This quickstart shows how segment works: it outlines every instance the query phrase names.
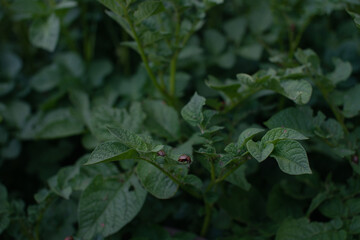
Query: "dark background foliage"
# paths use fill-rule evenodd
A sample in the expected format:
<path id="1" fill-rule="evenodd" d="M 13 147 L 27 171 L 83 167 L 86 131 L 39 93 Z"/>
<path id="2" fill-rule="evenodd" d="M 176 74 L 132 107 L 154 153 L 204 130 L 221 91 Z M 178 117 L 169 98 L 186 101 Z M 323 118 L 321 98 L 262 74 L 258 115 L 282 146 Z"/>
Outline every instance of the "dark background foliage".
<path id="1" fill-rule="evenodd" d="M 360 70 L 360 3 L 354 0 L 277 0 L 189 1 L 185 0 L 151 1 L 157 8 L 145 18 L 146 12 L 136 13 L 146 1 L 38 0 L 0 0 L 0 239 L 63 239 L 69 235 L 77 239 L 194 239 L 201 235 L 209 239 L 335 239 L 357 239 L 360 233 L 359 128 L 360 94 L 359 74 Z M 188 154 L 193 159 L 189 169 L 182 164 L 167 168 L 185 179 L 202 194 L 200 199 L 193 198 L 179 183 L 173 190 L 173 182 L 164 175 L 167 182 L 160 190 L 141 178 L 141 162 L 135 155 L 119 162 L 84 166 L 93 150 L 101 143 L 115 139 L 107 130 L 108 126 L 126 129 L 154 142 L 146 154 L 159 161 L 151 151 L 160 144 L 174 152 L 174 160 L 181 154 Z M 209 164 L 218 166 L 216 177 L 221 178 L 219 161 L 237 161 L 230 143 L 236 143 L 241 132 L 251 127 L 270 129 L 284 127 L 294 129 L 310 139 L 301 143 L 307 153 L 312 174 L 291 173 L 279 168 L 274 159 L 259 162 L 247 144 L 247 162 L 229 178 L 209 190 L 213 180 Z M 132 182 L 127 194 L 143 195 L 143 206 L 127 221 L 120 221 L 123 226 L 107 232 L 101 230 L 87 235 L 82 218 L 82 203 L 88 194 L 109 186 L 109 194 L 123 190 L 108 182 Z M 181 110 L 193 98 L 195 92 L 207 100 L 204 109 L 218 112 L 207 126 L 201 121 L 193 126 Z M 117 2 L 128 3 L 135 32 L 139 34 L 144 56 L 124 24 L 120 26 L 113 18 L 126 15 L 121 12 L 114 14 L 110 4 Z M 141 153 L 147 152 L 130 146 L 123 138 L 120 149 Z M 199 97 L 195 108 L 200 107 L 199 113 L 206 115 Z M 303 83 L 285 89 L 283 82 L 294 84 Z M 155 85 L 148 69 L 155 75 Z M 156 168 L 152 174 L 163 174 Z M 253 140 L 261 140 L 261 133 Z"/>

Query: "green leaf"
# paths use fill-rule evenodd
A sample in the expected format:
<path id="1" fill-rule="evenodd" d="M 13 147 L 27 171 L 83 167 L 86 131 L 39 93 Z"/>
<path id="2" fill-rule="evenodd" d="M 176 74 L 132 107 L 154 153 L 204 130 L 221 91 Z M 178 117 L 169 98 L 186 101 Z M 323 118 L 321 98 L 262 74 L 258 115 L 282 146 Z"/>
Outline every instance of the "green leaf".
<path id="1" fill-rule="evenodd" d="M 62 108 L 51 111 L 47 114 L 41 119 L 37 122 L 33 130 L 33 138 L 46 139 L 52 139 L 64 137 L 71 136 L 79 134 L 83 132 L 84 126 L 80 120 L 76 118 L 70 108 Z M 24 136 L 25 139 L 31 136 Z"/>
<path id="2" fill-rule="evenodd" d="M 340 59 L 337 59 L 337 58 L 333 60 L 335 67 L 334 71 L 326 76 L 331 80 L 334 85 L 338 84 L 340 82 L 347 80 L 350 76 L 352 72 L 352 66 L 349 62 L 345 62 Z"/>
<path id="3" fill-rule="evenodd" d="M 157 1 L 150 0 L 146 1 L 145 1 L 139 4 L 137 9 L 134 13 L 135 20 L 136 24 L 138 24 L 142 22 L 144 20 L 154 15 L 162 12 L 165 10 L 164 6 L 161 1 Z"/>
<path id="4" fill-rule="evenodd" d="M 251 85 L 255 83 L 255 81 L 253 77 L 247 74 L 241 73 L 240 73 L 236 75 L 237 80 L 241 83 L 245 85 Z"/>
<path id="5" fill-rule="evenodd" d="M 122 183 L 119 179 L 106 179 L 101 176 L 96 177 L 88 187 L 84 191 L 81 196 L 78 209 L 79 229 L 80 236 L 85 240 L 92 239 L 96 234 L 100 234 L 105 237 L 106 237 L 118 231 L 133 219 L 140 211 L 146 198 L 146 192 L 142 187 L 136 177 L 132 175 Z"/>
<path id="6" fill-rule="evenodd" d="M 317 208 L 327 199 L 329 198 L 329 195 L 325 192 L 321 192 L 317 194 L 312 200 L 308 210 L 307 209 L 307 214 L 308 216 Z"/>
<path id="7" fill-rule="evenodd" d="M 252 138 L 257 134 L 264 131 L 264 129 L 258 128 L 247 128 L 249 129 L 245 129 L 239 136 L 237 143 L 237 147 L 240 148 L 246 144 L 246 142 Z"/>
<path id="8" fill-rule="evenodd" d="M 92 153 L 89 159 L 85 164 L 85 165 L 89 165 L 99 163 L 114 161 L 125 160 L 130 159 L 134 159 L 138 157 L 138 153 L 133 149 L 129 149 L 125 146 L 118 142 L 110 141 L 101 144 L 98 146 L 96 148 Z"/>
<path id="9" fill-rule="evenodd" d="M 266 143 L 270 142 L 274 142 L 285 139 L 302 140 L 304 140 L 309 139 L 300 133 L 294 130 L 293 129 L 280 127 L 281 128 L 275 128 L 270 130 L 262 137 L 261 142 Z"/>
<path id="10" fill-rule="evenodd" d="M 301 50 L 303 49 L 297 49 L 295 56 L 298 61 L 304 65 L 308 65 L 309 64 L 314 71 L 319 74 L 323 74 L 322 73 L 320 65 L 320 61 L 318 56 L 313 50 L 309 49 Z"/>
<path id="11" fill-rule="evenodd" d="M 10 102 L 9 102 L 4 113 L 4 117 L 7 122 L 10 124 L 8 125 L 13 125 L 19 129 L 23 128 L 27 120 L 30 115 L 31 111 L 30 105 L 28 103 L 18 100 L 14 100 Z"/>
<path id="12" fill-rule="evenodd" d="M 91 128 L 92 126 L 91 120 L 92 120 L 90 109 L 90 100 L 89 95 L 85 92 L 81 90 L 71 90 L 69 93 L 69 97 L 71 101 L 75 107 L 80 116 L 82 121 L 86 124 L 87 127 Z"/>
<path id="13" fill-rule="evenodd" d="M 224 83 L 220 82 L 219 80 L 212 76 L 209 76 L 209 80 L 207 82 L 206 80 L 206 85 L 212 89 L 220 91 L 230 98 L 230 99 L 235 98 L 239 95 L 238 90 L 241 86 L 239 82 L 231 81 L 227 81 Z"/>
<path id="14" fill-rule="evenodd" d="M 251 186 L 251 184 L 247 181 L 246 176 L 246 172 L 245 174 L 246 169 L 246 165 L 243 165 L 238 168 L 238 169 L 228 176 L 225 180 L 245 190 L 246 191 L 250 190 Z"/>
<path id="15" fill-rule="evenodd" d="M 346 206 L 348 210 L 349 216 L 353 216 L 360 215 L 360 198 L 353 198 L 346 201 Z"/>
<path id="16" fill-rule="evenodd" d="M 281 127 L 290 128 L 295 130 L 309 137 L 314 135 L 313 132 L 315 125 L 313 117 L 313 111 L 308 107 L 303 107 L 299 108 L 288 108 L 279 112 L 272 116 L 269 120 L 264 123 L 269 129 Z"/>
<path id="17" fill-rule="evenodd" d="M 281 140 L 276 143 L 274 150 L 270 156 L 273 157 L 277 160 L 279 167 L 282 171 L 288 174 L 295 175 L 306 174 L 310 174 L 312 173 L 309 165 L 307 155 L 305 150 L 299 142 L 292 140 Z"/>
<path id="18" fill-rule="evenodd" d="M 323 215 L 329 218 L 332 218 L 343 217 L 347 216 L 347 212 L 346 207 L 342 200 L 338 197 L 334 197 L 334 198 L 329 199 L 324 202 L 320 205 L 319 210 Z"/>
<path id="19" fill-rule="evenodd" d="M 355 235 L 356 235 L 360 234 L 360 216 L 354 216 L 356 217 L 352 218 L 349 228 L 349 233 Z"/>
<path id="20" fill-rule="evenodd" d="M 101 60 L 96 60 L 90 63 L 89 70 L 89 79 L 92 85 L 92 86 L 97 87 L 101 86 L 103 84 L 105 77 L 109 75 L 112 71 L 113 70 L 113 66 L 111 62 L 109 60 L 105 59 L 99 59 Z"/>
<path id="21" fill-rule="evenodd" d="M 56 61 L 62 68 L 61 70 L 67 74 L 69 73 L 70 74 L 74 77 L 79 78 L 83 77 L 83 75 L 85 71 L 85 65 L 82 58 L 81 57 L 78 52 L 67 52 L 56 55 Z"/>
<path id="22" fill-rule="evenodd" d="M 346 93 L 344 97 L 344 109 L 343 109 L 345 117 L 350 118 L 355 116 L 358 115 L 358 114 L 360 110 L 360 104 L 358 104 L 360 101 L 360 84 L 357 84 L 349 90 Z"/>
<path id="23" fill-rule="evenodd" d="M 60 21 L 58 17 L 54 14 L 51 14 L 46 20 L 40 19 L 35 20 L 31 25 L 29 31 L 30 42 L 35 46 L 39 47 L 51 52 L 54 51 L 58 41 L 60 29 Z"/>
<path id="24" fill-rule="evenodd" d="M 230 39 L 236 43 L 236 44 L 240 44 L 241 41 L 244 35 L 246 28 L 246 22 L 245 18 L 241 17 L 237 17 L 228 21 L 224 24 L 224 29 L 229 39 Z"/>
<path id="25" fill-rule="evenodd" d="M 360 14 L 359 10 L 354 7 L 353 9 L 349 9 L 349 8 L 346 9 L 349 15 L 351 15 L 352 19 L 353 18 L 355 24 L 359 29 L 360 27 Z M 353 2 L 356 3 L 358 2 Z"/>
<path id="26" fill-rule="evenodd" d="M 196 126 L 201 124 L 204 118 L 202 112 L 202 108 L 205 104 L 206 100 L 204 97 L 200 96 L 195 92 L 195 93 L 189 102 L 182 108 L 181 113 L 182 117 L 190 124 L 193 126 Z"/>
<path id="27" fill-rule="evenodd" d="M 311 97 L 312 93 L 312 87 L 310 83 L 308 81 L 304 80 L 287 80 L 289 81 L 284 81 L 280 83 L 281 87 L 283 88 L 284 92 L 279 92 L 283 95 L 292 100 L 297 104 L 304 104 L 308 103 Z"/>
<path id="28" fill-rule="evenodd" d="M 137 172 L 138 176 L 146 190 L 156 197 L 160 199 L 166 199 L 170 198 L 175 195 L 177 191 L 179 186 L 172 180 L 156 167 L 149 163 L 145 161 L 140 161 L 137 166 Z"/>
<path id="29" fill-rule="evenodd" d="M 7 78 L 11 79 L 15 77 L 20 71 L 22 69 L 23 63 L 22 59 L 19 56 L 8 49 L 2 49 L 1 53 L 0 54 L 0 66 L 1 76 Z M 10 86 L 12 82 L 7 82 L 5 81 L 0 84 L 0 95 L 2 95 L 5 89 L 3 89 L 6 85 Z"/>
<path id="30" fill-rule="evenodd" d="M 239 49 L 237 52 L 240 56 L 246 59 L 253 60 L 251 61 L 256 61 L 260 60 L 261 56 L 262 56 L 263 48 L 260 44 L 256 43 L 252 44 L 246 45 L 240 48 Z"/>
<path id="31" fill-rule="evenodd" d="M 180 123 L 178 114 L 176 110 L 165 103 L 161 101 L 147 100 L 144 104 L 144 108 L 146 112 L 147 116 L 147 123 L 149 127 L 148 129 L 155 134 L 165 137 L 170 141 L 179 139 L 180 135 Z"/>
<path id="32" fill-rule="evenodd" d="M 150 147 L 144 139 L 138 135 L 137 135 L 130 131 L 120 128 L 115 128 L 109 127 L 108 129 L 110 133 L 118 139 L 120 143 L 130 148 L 136 149 L 138 151 L 143 152 L 147 152 L 151 150 Z"/>
<path id="33" fill-rule="evenodd" d="M 104 141 L 109 140 L 113 140 L 114 137 L 110 133 L 107 128 L 109 126 L 116 128 L 118 127 L 124 129 L 134 132 L 139 132 L 142 127 L 145 116 L 139 102 L 133 102 L 130 107 L 129 112 L 125 109 L 113 108 L 106 106 L 102 105 L 96 108 L 92 111 L 91 122 L 91 130 L 98 140 Z"/>
<path id="34" fill-rule="evenodd" d="M 310 240 L 308 239 L 315 240 L 343 240 L 347 239 L 347 233 L 343 230 L 339 230 L 334 226 L 335 224 L 331 222 L 327 223 L 309 222 L 309 220 L 305 218 L 299 218 L 301 219 L 288 220 L 283 222 L 279 228 L 276 235 L 276 240 Z"/>
<path id="35" fill-rule="evenodd" d="M 270 155 L 274 148 L 274 144 L 270 143 L 263 144 L 262 142 L 254 142 L 253 140 L 249 140 L 246 145 L 249 152 L 258 162 L 262 162 L 263 161 Z"/>
<path id="36" fill-rule="evenodd" d="M 99 2 L 108 8 L 115 13 L 120 16 L 123 15 L 124 11 L 121 5 L 117 0 L 98 0 Z"/>
<path id="37" fill-rule="evenodd" d="M 50 65 L 45 67 L 40 70 L 36 75 L 32 77 L 31 81 L 31 85 L 36 91 L 41 92 L 45 92 L 50 90 L 57 86 L 60 83 L 62 75 L 62 72 L 58 64 L 52 64 Z"/>
<path id="38" fill-rule="evenodd" d="M 225 49 L 226 45 L 226 40 L 222 34 L 220 34 L 217 30 L 209 29 L 211 30 L 206 30 L 204 34 L 205 44 L 206 48 L 214 55 L 218 55 Z"/>

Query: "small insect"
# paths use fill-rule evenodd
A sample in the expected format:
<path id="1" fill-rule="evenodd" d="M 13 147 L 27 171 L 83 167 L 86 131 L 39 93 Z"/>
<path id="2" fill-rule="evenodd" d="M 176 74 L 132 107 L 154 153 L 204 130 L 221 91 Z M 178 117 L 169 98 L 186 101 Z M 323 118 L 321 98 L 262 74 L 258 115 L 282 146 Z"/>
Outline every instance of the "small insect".
<path id="1" fill-rule="evenodd" d="M 71 236 L 69 236 L 64 239 L 65 240 L 73 240 L 73 237 Z"/>
<path id="2" fill-rule="evenodd" d="M 161 150 L 157 152 L 157 155 L 163 157 L 167 156 L 166 155 L 165 151 L 163 150 Z"/>
<path id="3" fill-rule="evenodd" d="M 184 163 L 185 162 L 189 164 L 191 163 L 191 159 L 190 156 L 189 156 L 185 154 L 184 154 L 180 156 L 178 160 L 178 162 Z"/>

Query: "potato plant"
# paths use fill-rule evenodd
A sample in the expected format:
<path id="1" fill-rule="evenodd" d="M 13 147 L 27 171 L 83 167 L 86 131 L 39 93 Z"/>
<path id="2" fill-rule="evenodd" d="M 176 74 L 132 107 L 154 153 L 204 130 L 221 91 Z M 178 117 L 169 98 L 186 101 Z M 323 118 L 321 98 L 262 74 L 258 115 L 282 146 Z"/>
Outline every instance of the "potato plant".
<path id="1" fill-rule="evenodd" d="M 295 240 L 357 240 L 360 234 L 360 117 L 360 30 L 360 3 L 355 0 L 236 0 L 230 1 L 208 0 L 1 0 L 0 16 L 0 239 L 56 240 L 144 239 Z"/>

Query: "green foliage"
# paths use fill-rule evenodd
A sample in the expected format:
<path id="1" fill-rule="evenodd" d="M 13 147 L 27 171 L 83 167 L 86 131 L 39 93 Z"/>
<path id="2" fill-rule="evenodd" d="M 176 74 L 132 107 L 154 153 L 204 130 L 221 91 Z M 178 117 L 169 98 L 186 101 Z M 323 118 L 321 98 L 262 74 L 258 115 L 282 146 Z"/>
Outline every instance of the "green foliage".
<path id="1" fill-rule="evenodd" d="M 116 232 L 133 219 L 141 209 L 146 197 L 146 193 L 136 178 L 131 176 L 127 179 L 105 179 L 101 176 L 97 176 L 84 191 L 81 196 L 79 203 L 78 213 L 79 219 L 79 234 L 85 239 L 92 239 L 96 234 L 100 233 L 105 237 Z"/>
<path id="2" fill-rule="evenodd" d="M 360 165 L 359 161 L 360 131 L 359 35 L 360 3 L 354 0 L 292 0 L 223 1 L 219 0 L 101 0 L 97 1 L 63 0 L 3 0 L 0 5 L 0 239 L 73 239 L 77 240 L 114 239 L 226 239 L 291 240 L 312 239 L 357 240 L 360 233 Z"/>

